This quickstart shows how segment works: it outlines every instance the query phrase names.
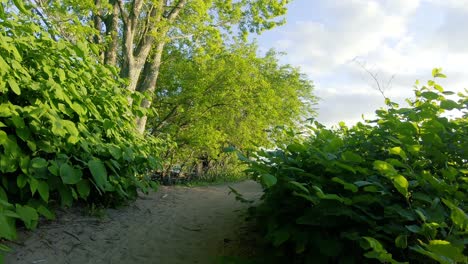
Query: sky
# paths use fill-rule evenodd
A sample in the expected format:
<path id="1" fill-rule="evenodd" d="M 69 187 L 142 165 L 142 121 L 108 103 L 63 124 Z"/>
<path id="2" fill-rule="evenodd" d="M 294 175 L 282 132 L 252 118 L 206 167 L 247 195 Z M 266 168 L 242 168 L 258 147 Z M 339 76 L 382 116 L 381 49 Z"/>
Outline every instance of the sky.
<path id="1" fill-rule="evenodd" d="M 343 121 L 350 125 L 362 120 L 362 114 L 367 119 L 373 118 L 375 110 L 384 106 L 384 98 L 377 88 L 377 84 L 366 70 L 375 75 L 386 96 L 403 105 L 404 99 L 412 97 L 415 81 L 420 80 L 422 84 L 431 78 L 432 68 L 441 67 L 448 78 L 437 81 L 446 89 L 457 92 L 468 88 L 468 0 L 292 0 L 286 17 L 287 23 L 264 33 L 256 38 L 261 51 L 266 51 L 272 48 L 287 53 L 279 61 L 299 67 L 313 82 L 315 87 L 315 95 L 319 97 L 317 120 L 329 127 Z"/>

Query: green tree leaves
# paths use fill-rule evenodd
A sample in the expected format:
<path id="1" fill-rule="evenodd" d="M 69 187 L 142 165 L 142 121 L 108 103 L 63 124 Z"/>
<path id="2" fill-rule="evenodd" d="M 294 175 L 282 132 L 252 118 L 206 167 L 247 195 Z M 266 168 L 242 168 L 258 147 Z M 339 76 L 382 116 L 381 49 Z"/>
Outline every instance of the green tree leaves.
<path id="1" fill-rule="evenodd" d="M 7 82 L 9 84 L 10 88 L 15 94 L 20 95 L 21 95 L 21 90 L 18 85 L 16 81 L 13 79 L 8 79 Z"/>
<path id="2" fill-rule="evenodd" d="M 278 60 L 278 54 L 273 51 L 268 52 L 265 56 L 259 56 L 255 45 L 239 42 L 210 52 L 194 50 L 185 51 L 178 49 L 177 45 L 167 47 L 167 62 L 161 70 L 158 99 L 155 105 L 158 115 L 148 120 L 148 127 L 157 135 L 169 134 L 177 144 L 169 158 L 176 164 L 187 164 L 185 168 L 191 168 L 193 163 L 205 156 L 210 161 L 224 162 L 219 158 L 226 147 L 233 147 L 244 150 L 250 149 L 254 150 L 260 147 L 272 147 L 274 141 L 287 137 L 280 126 L 292 128 L 299 126 L 303 117 L 313 115 L 312 107 L 316 99 L 313 94 L 313 85 L 296 69 L 288 65 L 281 65 Z"/>
<path id="3" fill-rule="evenodd" d="M 53 219 L 55 214 L 47 207 L 50 200 L 58 198 L 62 206 L 71 206 L 77 199 L 97 201 L 109 197 L 126 199 L 134 197 L 137 188 L 145 189 L 151 187 L 145 177 L 137 176 L 149 167 L 158 165 L 157 159 L 150 156 L 157 154 L 162 146 L 161 140 L 150 137 L 144 138 L 136 132 L 132 108 L 128 104 L 128 95 L 125 90 L 125 82 L 117 77 L 111 69 L 98 63 L 84 42 L 76 51 L 75 46 L 63 40 L 56 41 L 29 18 L 21 19 L 19 14 L 6 13 L 7 19 L 0 19 L 0 221 L 0 239 L 14 239 L 16 235 L 15 224 L 21 222 L 28 228 L 35 228 L 40 217 Z M 107 170 L 118 176 L 117 180 L 109 181 Z M 15 3 L 21 12 L 22 6 L 18 6 L 23 2 L 19 0 Z M 121 154 L 124 149 L 127 156 Z"/>
<path id="4" fill-rule="evenodd" d="M 34 228 L 37 224 L 38 218 L 39 217 L 36 210 L 35 209 L 31 207 L 26 205 L 24 206 L 17 204 L 16 207 L 16 212 L 20 218 L 24 223 L 26 227 L 30 229 Z"/>
<path id="5" fill-rule="evenodd" d="M 88 163 L 89 168 L 91 172 L 93 178 L 98 188 L 102 189 L 103 191 L 107 183 L 107 171 L 103 163 L 99 160 L 90 160 Z"/>
<path id="6" fill-rule="evenodd" d="M 61 177 L 64 184 L 69 184 L 73 185 L 76 184 L 81 181 L 82 174 L 81 170 L 75 168 L 67 163 L 65 163 L 60 166 L 60 177 Z"/>
<path id="7" fill-rule="evenodd" d="M 331 130 L 317 123 L 312 126 L 307 138 L 296 136 L 288 144 L 273 151 L 261 151 L 246 161 L 254 178 L 264 183 L 264 175 L 274 175 L 276 183 L 272 185 L 263 184 L 265 193 L 259 206 L 252 211 L 267 242 L 277 247 L 278 255 L 294 256 L 294 260 L 300 263 L 312 262 L 323 263 L 339 262 L 345 258 L 356 263 L 368 262 L 367 257 L 383 263 L 462 263 L 467 262 L 466 237 L 468 230 L 468 206 L 466 202 L 468 187 L 466 154 L 468 134 L 467 95 L 461 92 L 449 102 L 444 96 L 454 94 L 446 91 L 433 80 L 429 82 L 429 86 L 416 89 L 414 99 L 408 100 L 410 107 L 401 109 L 394 105 L 387 109 L 377 111 L 377 120 L 360 123 L 350 128 L 344 126 Z M 442 115 L 449 109 L 458 109 L 463 115 L 449 119 Z M 338 257 L 323 249 L 325 244 L 341 250 Z M 436 69 L 433 77 L 444 77 L 442 73 Z M 277 238 L 283 232 L 288 235 Z M 281 261 L 290 261 L 290 257 Z"/>

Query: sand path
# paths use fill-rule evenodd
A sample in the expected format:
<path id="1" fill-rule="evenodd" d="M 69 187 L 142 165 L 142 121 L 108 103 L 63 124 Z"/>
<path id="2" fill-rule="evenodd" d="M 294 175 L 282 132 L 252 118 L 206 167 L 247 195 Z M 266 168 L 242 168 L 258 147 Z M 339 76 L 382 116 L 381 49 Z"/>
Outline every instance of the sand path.
<path id="1" fill-rule="evenodd" d="M 228 185 L 202 187 L 161 187 L 158 192 L 143 196 L 126 208 L 106 210 L 103 219 L 83 215 L 82 213 L 69 211 L 58 213 L 58 219 L 50 223 L 43 224 L 35 231 L 23 231 L 17 244 L 11 244 L 15 252 L 6 257 L 6 264 L 23 263 L 56 264 L 67 263 L 92 264 L 107 263 L 111 264 L 124 263 L 160 264 L 197 263 L 203 264 L 216 263 L 219 256 L 236 254 L 241 244 L 240 237 L 246 226 L 244 219 L 246 205 L 236 201 L 233 194 L 228 195 Z M 261 188 L 253 181 L 230 184 L 247 198 L 258 198 L 261 194 Z"/>

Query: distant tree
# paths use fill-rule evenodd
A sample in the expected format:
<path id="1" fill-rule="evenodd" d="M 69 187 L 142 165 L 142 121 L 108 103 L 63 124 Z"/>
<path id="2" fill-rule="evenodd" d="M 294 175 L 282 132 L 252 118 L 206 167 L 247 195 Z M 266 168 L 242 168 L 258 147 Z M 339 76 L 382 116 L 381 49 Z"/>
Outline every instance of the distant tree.
<path id="1" fill-rule="evenodd" d="M 258 146 L 271 147 L 277 135 L 273 133 L 275 127 L 280 126 L 296 127 L 304 116 L 310 116 L 314 113 L 312 107 L 316 100 L 312 93 L 313 85 L 299 70 L 288 65 L 281 65 L 278 61 L 278 54 L 270 50 L 265 56 L 259 57 L 256 45 L 241 43 L 235 43 L 216 52 L 209 50 L 209 56 L 203 51 L 183 50 L 179 46 L 169 45 L 163 57 L 166 65 L 162 68 L 159 84 L 158 99 L 155 106 L 159 116 L 150 119 L 148 128 L 153 134 L 168 133 L 178 145 L 176 156 L 183 159 L 196 159 L 202 157 L 209 160 L 217 158 L 227 146 L 245 150 L 257 148 Z"/>
<path id="2" fill-rule="evenodd" d="M 75 42 L 86 41 L 97 45 L 99 58 L 107 64 L 119 67 L 121 77 L 127 78 L 129 82 L 127 88 L 131 91 L 153 94 L 156 90 L 159 72 L 161 67 L 163 50 L 166 45 L 176 39 L 186 38 L 192 42 L 202 46 L 220 46 L 236 32 L 244 39 L 249 32 L 260 33 L 277 25 L 284 23 L 284 19 L 277 19 L 286 13 L 288 0 L 241 0 L 237 1 L 227 0 L 25 0 L 41 20 L 40 24 L 48 28 L 49 32 L 55 32 L 57 38 L 65 38 Z M 143 132 L 146 125 L 147 116 L 143 114 L 137 121 L 138 129 Z M 152 100 L 145 99 L 141 101 L 141 105 L 147 109 L 151 106 Z"/>

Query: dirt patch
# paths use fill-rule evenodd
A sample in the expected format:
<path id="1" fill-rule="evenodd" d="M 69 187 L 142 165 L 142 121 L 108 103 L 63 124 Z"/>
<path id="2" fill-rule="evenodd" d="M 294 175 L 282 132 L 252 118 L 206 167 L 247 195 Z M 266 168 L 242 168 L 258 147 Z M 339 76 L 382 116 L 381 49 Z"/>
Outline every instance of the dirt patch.
<path id="1" fill-rule="evenodd" d="M 6 257 L 6 264 L 23 263 L 57 264 L 64 263 L 90 264 L 107 263 L 159 263 L 163 264 L 194 263 L 216 263 L 219 256 L 235 254 L 246 251 L 242 238 L 247 226 L 244 220 L 247 206 L 236 201 L 234 195 L 228 195 L 228 185 L 201 187 L 162 187 L 158 192 L 143 196 L 129 206 L 121 209 L 107 209 L 102 219 L 86 216 L 77 212 L 69 211 L 60 213 L 56 221 L 40 226 L 37 230 L 20 232 L 20 239 L 14 244 L 10 244 L 14 252 Z M 261 194 L 261 187 L 253 181 L 247 181 L 230 185 L 249 199 L 258 199 Z"/>

